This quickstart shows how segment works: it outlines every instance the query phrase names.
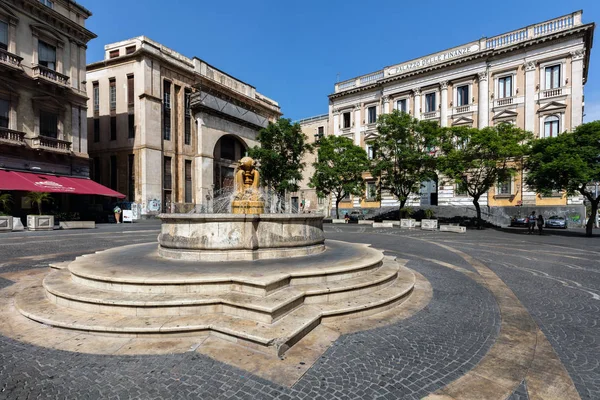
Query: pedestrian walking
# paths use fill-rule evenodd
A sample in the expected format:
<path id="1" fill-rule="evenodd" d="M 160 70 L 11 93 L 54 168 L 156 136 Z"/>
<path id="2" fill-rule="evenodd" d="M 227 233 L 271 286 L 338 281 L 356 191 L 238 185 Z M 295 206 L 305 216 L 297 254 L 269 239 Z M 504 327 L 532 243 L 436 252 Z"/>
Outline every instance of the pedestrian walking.
<path id="1" fill-rule="evenodd" d="M 543 225 L 544 227 L 544 222 L 545 222 L 543 217 L 542 214 L 540 214 L 537 219 L 537 225 L 539 233 L 539 235 L 542 235 Z"/>
<path id="2" fill-rule="evenodd" d="M 535 211 L 532 211 L 530 215 L 528 217 L 528 234 L 533 234 L 535 230 L 536 222 L 537 219 Z"/>

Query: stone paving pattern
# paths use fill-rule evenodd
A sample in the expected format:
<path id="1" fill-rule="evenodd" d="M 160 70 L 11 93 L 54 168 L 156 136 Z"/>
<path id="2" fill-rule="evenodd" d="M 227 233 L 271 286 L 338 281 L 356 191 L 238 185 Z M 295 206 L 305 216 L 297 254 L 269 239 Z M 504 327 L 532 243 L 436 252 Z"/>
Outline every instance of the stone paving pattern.
<path id="1" fill-rule="evenodd" d="M 327 226 L 328 238 L 369 243 L 377 248 L 406 254 L 402 258 L 410 259 L 408 266 L 424 275 L 433 286 L 434 296 L 430 304 L 418 314 L 397 324 L 343 336 L 329 349 L 293 388 L 282 387 L 194 352 L 164 356 L 104 356 L 73 353 L 33 346 L 0 336 L 0 398 L 146 398 L 238 398 L 283 399 L 420 398 L 444 386 L 474 367 L 492 345 L 499 329 L 500 320 L 496 302 L 490 292 L 459 272 L 407 255 L 411 254 L 445 261 L 466 269 L 472 269 L 468 263 L 445 250 L 416 239 L 436 240 L 477 257 L 492 269 L 510 287 L 532 315 L 549 340 L 573 379 L 582 399 L 600 399 L 599 334 L 597 327 L 600 288 L 598 253 L 585 249 L 599 240 L 550 234 L 542 237 L 524 235 L 522 231 L 499 232 L 492 230 L 461 235 L 417 231 L 381 230 L 356 226 Z M 148 223 L 124 227 L 102 227 L 93 233 L 61 237 L 62 232 L 7 234 L 0 243 L 0 273 L 45 267 L 48 262 L 73 259 L 75 255 L 126 244 L 155 240 L 159 226 Z M 509 398 L 528 399 L 527 386 L 524 381 Z M 138 230 L 137 234 L 119 233 L 127 229 Z M 0 277 L 0 287 L 11 283 Z"/>

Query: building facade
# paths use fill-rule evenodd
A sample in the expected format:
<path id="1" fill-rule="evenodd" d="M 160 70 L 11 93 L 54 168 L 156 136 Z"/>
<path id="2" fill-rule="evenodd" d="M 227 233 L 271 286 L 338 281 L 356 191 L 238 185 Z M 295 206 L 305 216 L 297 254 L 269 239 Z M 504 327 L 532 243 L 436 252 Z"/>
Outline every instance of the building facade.
<path id="1" fill-rule="evenodd" d="M 87 136 L 87 98 L 85 87 L 86 44 L 96 36 L 84 27 L 86 19 L 91 16 L 91 12 L 71 0 L 8 0 L 0 2 L 0 168 L 9 171 L 23 171 L 68 176 L 89 177 L 89 167 Z"/>
<path id="2" fill-rule="evenodd" d="M 105 60 L 87 65 L 87 91 L 89 98 L 88 128 L 90 155 L 92 159 L 92 177 L 98 182 L 127 195 L 129 201 L 140 204 L 142 216 L 156 215 L 160 212 L 183 211 L 198 207 L 203 211 L 211 211 L 214 197 L 222 189 L 232 185 L 235 166 L 248 148 L 259 144 L 256 139 L 259 130 L 281 115 L 278 104 L 257 92 L 255 88 L 219 70 L 196 57 L 189 58 L 143 36 L 105 46 Z"/>
<path id="3" fill-rule="evenodd" d="M 582 123 L 584 108 L 583 92 L 588 73 L 594 25 L 582 23 L 582 10 L 573 13 L 489 38 L 484 38 L 436 53 L 390 66 L 375 72 L 337 83 L 334 92 L 329 97 L 329 130 L 332 134 L 348 137 L 366 150 L 369 156 L 373 156 L 372 141 L 377 137 L 376 122 L 380 113 L 388 113 L 395 109 L 406 112 L 417 118 L 437 121 L 442 126 L 467 126 L 481 128 L 507 121 L 533 133 L 537 137 L 548 137 L 573 129 Z M 490 206 L 564 206 L 583 203 L 582 197 L 567 198 L 562 192 L 548 198 L 531 191 L 524 183 L 522 172 L 506 182 L 499 182 L 479 203 Z M 437 180 L 422 183 L 421 194 L 408 201 L 411 206 L 466 206 L 472 204 L 472 199 L 460 191 L 455 184 L 439 176 Z M 397 206 L 397 201 L 383 193 L 381 201 L 369 201 L 369 185 L 375 185 L 374 178 L 367 176 L 365 195 L 340 204 L 340 208 L 373 210 Z"/>

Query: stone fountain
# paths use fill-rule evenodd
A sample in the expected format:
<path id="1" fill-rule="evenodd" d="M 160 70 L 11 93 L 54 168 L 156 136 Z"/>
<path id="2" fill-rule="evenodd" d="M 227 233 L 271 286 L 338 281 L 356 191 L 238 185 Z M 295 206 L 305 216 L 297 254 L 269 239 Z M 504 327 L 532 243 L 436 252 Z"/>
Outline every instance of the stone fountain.
<path id="1" fill-rule="evenodd" d="M 265 214 L 263 201 L 258 190 L 259 174 L 251 157 L 241 159 L 235 178 L 236 183 L 231 214 L 163 214 L 159 242 L 123 246 L 79 257 L 62 269 L 52 271 L 40 283 L 20 292 L 14 301 L 17 309 L 28 318 L 51 326 L 106 335 L 149 337 L 192 336 L 205 332 L 261 351 L 280 355 L 325 320 L 362 317 L 395 307 L 410 297 L 415 281 L 414 274 L 394 259 L 368 246 L 324 239 L 322 216 L 311 214 Z"/>

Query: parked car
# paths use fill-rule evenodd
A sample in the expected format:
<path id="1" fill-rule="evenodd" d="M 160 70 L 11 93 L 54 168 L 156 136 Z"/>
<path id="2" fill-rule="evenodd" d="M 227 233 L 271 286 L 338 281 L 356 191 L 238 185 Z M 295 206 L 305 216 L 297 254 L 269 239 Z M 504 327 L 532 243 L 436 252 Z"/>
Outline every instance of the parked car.
<path id="1" fill-rule="evenodd" d="M 520 226 L 522 227 L 526 227 L 528 226 L 529 218 L 526 216 L 515 216 L 511 218 L 510 226 L 512 227 L 516 227 Z"/>
<path id="2" fill-rule="evenodd" d="M 566 229 L 567 227 L 567 222 L 566 218 L 559 216 L 550 216 L 545 222 L 545 227 L 548 228 L 557 228 Z"/>
<path id="3" fill-rule="evenodd" d="M 359 221 L 357 220 L 362 220 L 364 219 L 364 215 L 359 211 L 355 211 L 357 210 L 353 211 L 349 214 L 349 220 L 348 222 L 352 223 L 356 223 Z"/>

